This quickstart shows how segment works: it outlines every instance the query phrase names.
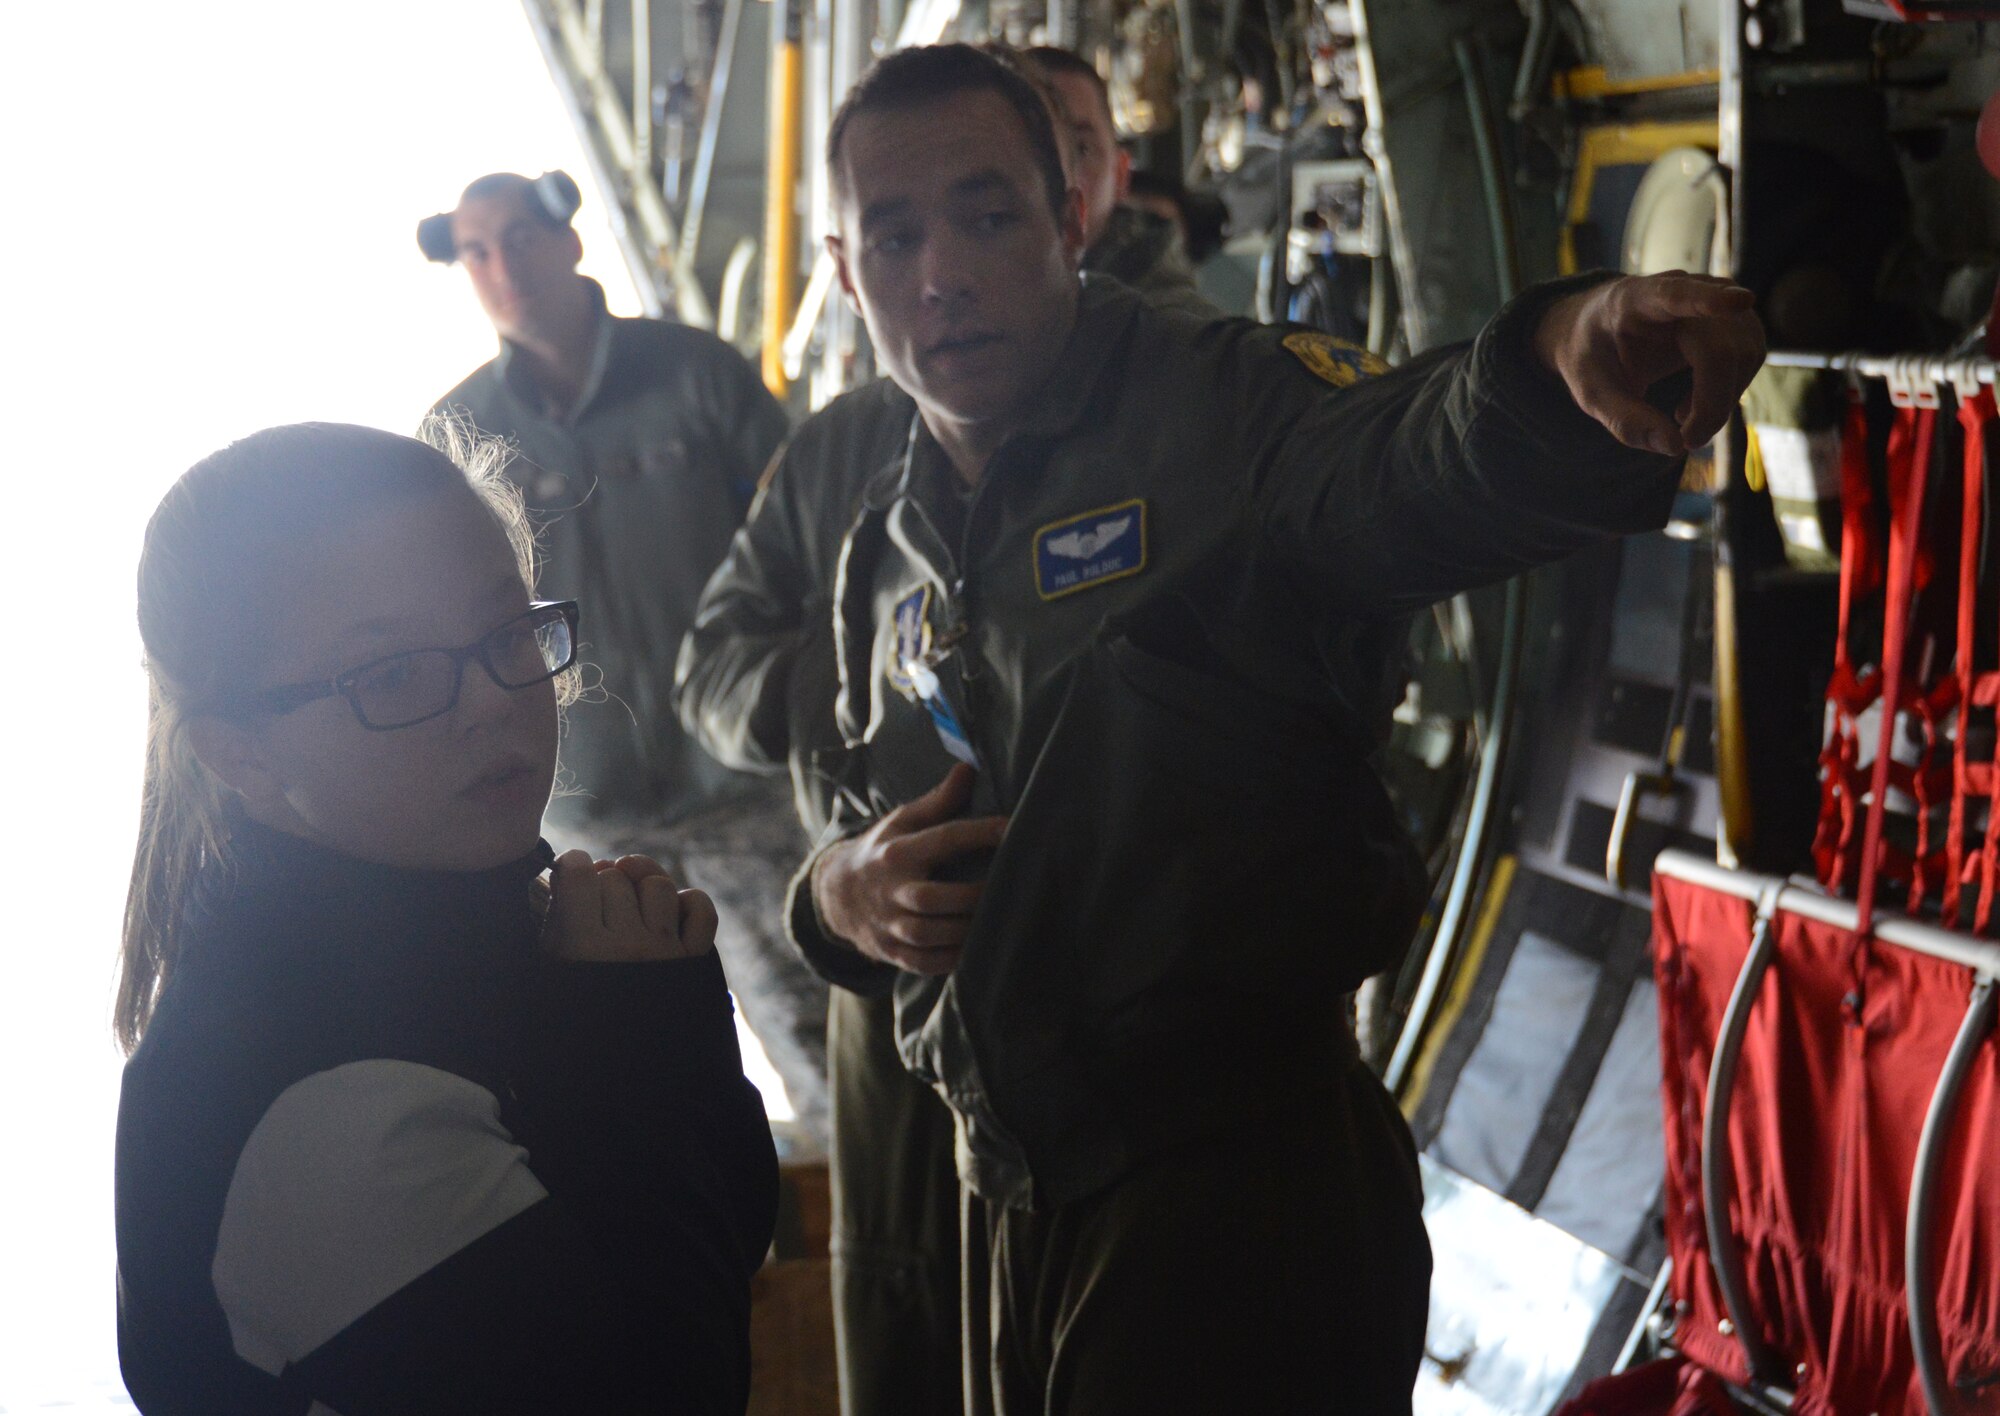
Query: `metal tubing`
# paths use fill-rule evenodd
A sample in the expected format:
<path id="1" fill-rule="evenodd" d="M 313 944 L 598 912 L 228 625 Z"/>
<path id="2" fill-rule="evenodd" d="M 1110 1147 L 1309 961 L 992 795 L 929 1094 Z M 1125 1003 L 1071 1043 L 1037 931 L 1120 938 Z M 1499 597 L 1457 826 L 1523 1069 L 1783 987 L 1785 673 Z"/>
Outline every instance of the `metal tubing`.
<path id="1" fill-rule="evenodd" d="M 1628 774 L 1623 784 L 1606 847 L 1605 878 L 1614 888 L 1622 892 L 1626 890 L 1626 848 L 1632 824 L 1641 817 L 1637 805 L 1646 797 L 1670 798 L 1681 790 L 1683 786 L 1672 772 L 1655 773 L 1635 771 Z"/>
<path id="2" fill-rule="evenodd" d="M 1453 51 L 1463 86 L 1486 208 L 1495 264 L 1496 281 L 1503 303 L 1512 299 L 1521 286 L 1521 268 L 1516 231 L 1499 154 L 1500 139 L 1493 115 L 1480 59 L 1470 40 L 1463 34 L 1453 41 Z"/>
<path id="3" fill-rule="evenodd" d="M 1622 1373 L 1631 1366 L 1648 1331 L 1649 1325 L 1660 1310 L 1673 1274 L 1673 1260 L 1669 1257 L 1663 1260 L 1637 1318 L 1611 1369 L 1612 1374 Z"/>
<path id="4" fill-rule="evenodd" d="M 654 150 L 653 99 L 652 95 L 651 0 L 631 0 L 630 30 L 632 50 L 632 98 L 633 164 L 635 172 L 650 179 Z"/>
<path id="5" fill-rule="evenodd" d="M 1387 0 L 1350 0 L 1355 30 L 1354 43 L 1366 122 L 1362 138 L 1363 153 L 1374 163 L 1392 265 L 1398 281 L 1400 319 L 1408 347 L 1413 354 L 1423 352 L 1428 346 L 1422 306 L 1416 295 L 1416 268 L 1394 172 L 1382 135 L 1388 111 L 1374 57 L 1369 18 L 1370 5 L 1387 4 Z"/>
<path id="6" fill-rule="evenodd" d="M 2000 363 L 1986 358 L 1952 359 L 1926 355 L 1908 356 L 1885 356 L 1851 352 L 1830 355 L 1796 351 L 1770 351 L 1764 361 L 1770 366 L 1821 369 L 1856 373 L 1864 377 L 1959 386 L 1994 385 L 2000 372 Z"/>
<path id="7" fill-rule="evenodd" d="M 566 0 L 522 0 L 530 26 L 575 130 L 579 134 L 595 187 L 606 200 L 607 215 L 646 314 L 657 318 L 665 309 L 661 280 L 646 252 L 647 239 L 637 212 L 618 199 L 620 180 L 615 140 L 598 126 L 592 82 L 572 51 L 587 37 Z"/>
<path id="8" fill-rule="evenodd" d="M 1960 1408 L 1949 1381 L 1938 1331 L 1932 1249 L 1936 1188 L 1949 1142 L 1960 1091 L 1977 1052 L 1992 1029 L 1997 995 L 1994 978 L 1981 978 L 1973 990 L 1967 1011 L 1945 1062 L 1923 1124 L 1912 1174 L 1906 1234 L 1905 1275 L 1910 1336 L 1927 1402 L 1934 1416 L 1949 1416 Z"/>
<path id="9" fill-rule="evenodd" d="M 896 33 L 895 49 L 939 43 L 958 14 L 961 0 L 911 0 Z"/>
<path id="10" fill-rule="evenodd" d="M 695 269 L 722 118 L 725 108 L 745 0 L 725 0 L 713 69 L 706 97 L 696 158 L 680 243 L 679 266 L 691 274 Z"/>
<path id="11" fill-rule="evenodd" d="M 748 287 L 758 254 L 758 244 L 754 237 L 745 234 L 739 238 L 726 262 L 719 289 L 716 332 L 726 343 L 735 344 L 740 340 L 743 291 Z"/>
<path id="12" fill-rule="evenodd" d="M 657 183 L 634 166 L 634 135 L 625 103 L 604 71 L 601 50 L 592 39 L 588 17 L 580 15 L 571 0 L 522 0 L 532 29 L 584 145 L 596 184 L 604 196 L 621 249 L 649 315 L 659 315 L 668 296 L 683 321 L 705 329 L 713 325 L 713 312 L 698 282 L 677 264 L 669 265 L 679 244 L 678 230 Z"/>
<path id="13" fill-rule="evenodd" d="M 1392 338 L 1391 320 L 1394 275 L 1387 252 L 1370 258 L 1370 267 L 1366 341 L 1368 351 L 1379 357 L 1386 357 Z"/>
<path id="14" fill-rule="evenodd" d="M 1754 902 L 1773 886 L 1779 889 L 1777 909 L 1844 930 L 1856 931 L 1858 911 L 1855 903 L 1825 895 L 1811 884 L 1735 870 L 1675 848 L 1661 853 L 1654 863 L 1654 872 Z M 1984 979 L 2000 979 L 2000 944 L 1914 920 L 1878 909 L 1873 930 L 1874 940 L 1967 967 Z"/>
<path id="15" fill-rule="evenodd" d="M 1755 818 L 1750 787 L 1747 729 L 1743 703 L 1742 669 L 1736 600 L 1736 580 L 1725 527 L 1726 501 L 1717 500 L 1714 526 L 1712 675 L 1715 698 L 1715 777 L 1720 798 L 1722 839 L 1732 857 L 1739 858 L 1754 848 Z M 1721 472 L 1735 476 L 1728 465 L 1735 460 L 1735 437 L 1726 434 L 1712 443 Z"/>
<path id="16" fill-rule="evenodd" d="M 1728 1116 L 1749 1015 L 1773 955 L 1773 921 L 1781 889 L 1772 888 L 1760 898 L 1750 946 L 1723 1016 L 1707 1084 L 1701 1138 L 1701 1184 L 1710 1262 L 1729 1317 L 1746 1358 L 1753 1382 L 1776 1386 L 1777 1359 L 1765 1345 L 1756 1326 L 1742 1270 L 1742 1255 L 1728 1220 L 1728 1203 L 1733 1177 L 1728 1138 Z"/>
<path id="17" fill-rule="evenodd" d="M 1529 25 L 1510 100 L 1509 116 L 1517 122 L 1524 120 L 1540 101 L 1547 83 L 1547 66 L 1556 32 L 1550 13 L 1554 0 L 1523 0 Z"/>
<path id="18" fill-rule="evenodd" d="M 1045 9 L 1045 42 L 1052 47 L 1073 48 L 1075 41 L 1070 31 L 1066 6 L 1058 0 L 1050 0 Z"/>
<path id="19" fill-rule="evenodd" d="M 1519 674 L 1526 607 L 1524 579 L 1517 577 L 1507 583 L 1501 643 L 1488 731 L 1482 740 L 1476 780 L 1453 876 L 1417 989 L 1383 1078 L 1391 1093 L 1400 1093 L 1413 1065 L 1421 1039 L 1440 994 L 1449 963 L 1470 910 L 1474 888 L 1480 876 L 1488 831 L 1511 727 L 1514 697 Z"/>
<path id="20" fill-rule="evenodd" d="M 1728 270 L 1719 273 L 1734 277 L 1738 273 L 1746 239 L 1744 201 L 1745 184 L 1743 0 L 1718 0 L 1719 20 L 1717 35 L 1717 160 L 1730 176 L 1729 238 L 1730 244 Z"/>
<path id="21" fill-rule="evenodd" d="M 816 257 L 794 320 L 783 339 L 782 354 L 787 379 L 795 381 L 801 376 L 809 347 L 835 282 L 836 267 L 830 254 L 823 249 Z"/>
<path id="22" fill-rule="evenodd" d="M 796 303 L 799 237 L 796 200 L 801 158 L 800 127 L 802 112 L 802 8 L 800 0 L 783 0 L 781 27 L 774 35 L 770 130 L 768 148 L 761 362 L 762 380 L 775 397 L 784 399 L 789 386 L 783 359 L 783 345 Z"/>
<path id="23" fill-rule="evenodd" d="M 1195 30 L 1195 0 L 1173 0 L 1181 68 L 1178 121 L 1181 151 L 1181 176 L 1192 174 L 1201 141 L 1201 93 L 1205 76 Z M 1274 47 L 1280 42 L 1280 36 L 1272 35 Z"/>
<path id="24" fill-rule="evenodd" d="M 1526 612 L 1525 582 L 1519 576 L 1507 583 L 1501 644 L 1488 730 L 1482 737 L 1477 777 L 1451 884 L 1409 1013 L 1400 1032 L 1384 1079 L 1391 1093 L 1398 1092 L 1408 1076 L 1470 908 L 1486 850 L 1501 767 L 1509 738 Z M 1497 141 L 1477 57 L 1463 36 L 1454 42 L 1486 193 L 1497 280 L 1503 302 L 1515 295 L 1519 284 L 1518 246 L 1499 166 Z"/>

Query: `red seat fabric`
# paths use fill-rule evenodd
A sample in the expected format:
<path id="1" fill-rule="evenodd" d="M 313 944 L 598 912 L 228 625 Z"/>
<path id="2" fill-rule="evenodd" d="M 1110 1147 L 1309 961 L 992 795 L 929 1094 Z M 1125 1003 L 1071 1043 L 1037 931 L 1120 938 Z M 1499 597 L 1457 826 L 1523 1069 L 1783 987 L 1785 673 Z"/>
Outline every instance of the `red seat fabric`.
<path id="1" fill-rule="evenodd" d="M 1558 1410 L 1557 1416 L 1734 1416 L 1734 1408 L 1718 1380 L 1702 1368 L 1677 1356 L 1646 1364 L 1590 1383 L 1571 1401 Z"/>
<path id="2" fill-rule="evenodd" d="M 1728 1129 L 1734 1172 L 1729 1224 L 1741 1243 L 1749 1295 L 1766 1343 L 1797 1373 L 1797 1412 L 1888 1416 L 1926 1411 L 1914 1368 L 1904 1295 L 1904 1237 L 1912 1169 L 1925 1111 L 1970 996 L 1970 971 L 1782 912 L 1774 923 L 1774 960 L 1750 1017 Z M 1659 991 L 1667 1161 L 1667 1234 L 1681 1316 L 1673 1343 L 1697 1364 L 1736 1383 L 1749 1377 L 1741 1346 L 1719 1326 L 1726 1315 L 1707 1252 L 1700 1177 L 1700 1142 L 1707 1077 L 1725 1007 L 1750 944 L 1754 909 L 1743 900 L 1656 873 L 1654 947 Z M 1939 1323 L 1946 1365 L 1965 1412 L 2000 1413 L 2000 1045 L 1987 1038 L 1964 1085 L 1940 1188 L 1935 1242 Z"/>

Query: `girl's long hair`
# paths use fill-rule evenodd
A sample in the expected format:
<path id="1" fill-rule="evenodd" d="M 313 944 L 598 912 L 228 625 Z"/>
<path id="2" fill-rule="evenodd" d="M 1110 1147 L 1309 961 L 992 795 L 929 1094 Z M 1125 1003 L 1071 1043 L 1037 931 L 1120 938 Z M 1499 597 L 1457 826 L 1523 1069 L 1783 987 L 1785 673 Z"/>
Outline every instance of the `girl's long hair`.
<path id="1" fill-rule="evenodd" d="M 521 497 L 503 473 L 510 449 L 461 420 L 431 418 L 414 439 L 361 426 L 311 423 L 266 429 L 197 462 L 167 493 L 148 524 L 138 575 L 138 616 L 150 684 L 140 825 L 124 919 L 121 965 L 113 1017 L 114 1036 L 127 1054 L 136 1048 L 182 950 L 190 888 L 199 872 L 228 867 L 231 792 L 195 757 L 188 725 L 203 714 L 226 711 L 230 693 L 250 686 L 271 638 L 258 614 L 265 592 L 302 545 L 370 509 L 471 487 L 510 539 L 526 586 L 535 584 L 535 540 Z"/>

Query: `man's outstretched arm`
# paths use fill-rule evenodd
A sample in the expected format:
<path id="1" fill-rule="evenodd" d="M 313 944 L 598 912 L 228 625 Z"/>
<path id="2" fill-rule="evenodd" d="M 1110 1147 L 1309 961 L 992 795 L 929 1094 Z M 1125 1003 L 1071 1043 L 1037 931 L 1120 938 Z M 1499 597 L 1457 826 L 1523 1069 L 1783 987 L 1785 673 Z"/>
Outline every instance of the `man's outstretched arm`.
<path id="1" fill-rule="evenodd" d="M 1352 388 L 1325 391 L 1304 414 L 1286 422 L 1253 494 L 1269 542 L 1341 606 L 1387 613 L 1407 611 L 1562 557 L 1598 539 L 1659 527 L 1668 515 L 1685 452 L 1714 435 L 1763 359 L 1763 338 L 1747 292 L 1708 277 L 1671 276 L 1576 279 L 1532 289 L 1503 309 L 1468 347 L 1432 353 Z M 1685 387 L 1674 402 L 1656 406 L 1676 383 Z"/>

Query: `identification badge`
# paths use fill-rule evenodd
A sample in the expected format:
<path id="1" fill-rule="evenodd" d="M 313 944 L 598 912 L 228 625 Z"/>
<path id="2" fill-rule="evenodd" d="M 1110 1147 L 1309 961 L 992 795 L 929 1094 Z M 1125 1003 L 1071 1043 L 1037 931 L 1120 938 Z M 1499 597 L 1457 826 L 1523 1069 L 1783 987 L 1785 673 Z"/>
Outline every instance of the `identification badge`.
<path id="1" fill-rule="evenodd" d="M 1058 521 L 1037 531 L 1034 543 L 1036 586 L 1042 600 L 1053 600 L 1087 588 L 1140 573 L 1146 568 L 1148 552 L 1145 500 L 1135 499 Z"/>
<path id="2" fill-rule="evenodd" d="M 930 621 L 931 587 L 925 585 L 894 605 L 895 653 L 886 673 L 892 685 L 906 697 L 914 699 L 925 708 L 948 755 L 975 768 L 980 766 L 967 734 L 945 696 L 934 664 L 955 636 L 942 645 L 936 641 Z"/>
<path id="3" fill-rule="evenodd" d="M 943 693 L 941 684 L 935 672 L 928 664 L 913 661 L 905 667 L 915 686 L 916 694 L 931 718 L 944 748 L 955 759 L 977 769 L 980 764 L 967 735 Z"/>

